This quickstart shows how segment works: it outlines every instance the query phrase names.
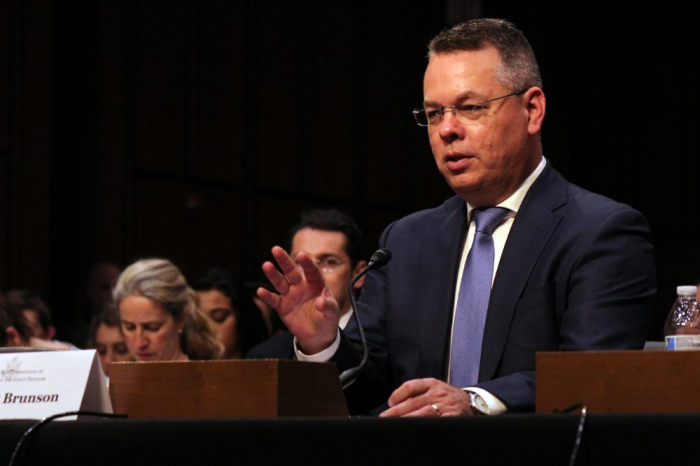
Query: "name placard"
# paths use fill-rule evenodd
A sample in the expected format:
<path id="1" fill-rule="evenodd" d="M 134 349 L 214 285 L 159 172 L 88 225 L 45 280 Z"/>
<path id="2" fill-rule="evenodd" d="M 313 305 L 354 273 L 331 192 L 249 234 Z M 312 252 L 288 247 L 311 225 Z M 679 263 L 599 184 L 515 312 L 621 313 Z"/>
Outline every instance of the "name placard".
<path id="1" fill-rule="evenodd" d="M 4 352 L 0 354 L 0 419 L 39 419 L 59 413 L 79 410 L 112 413 L 112 408 L 105 379 L 95 350 L 37 351 L 26 352 L 17 347 L 16 352 Z M 59 419 L 66 420 L 74 420 L 75 416 Z"/>

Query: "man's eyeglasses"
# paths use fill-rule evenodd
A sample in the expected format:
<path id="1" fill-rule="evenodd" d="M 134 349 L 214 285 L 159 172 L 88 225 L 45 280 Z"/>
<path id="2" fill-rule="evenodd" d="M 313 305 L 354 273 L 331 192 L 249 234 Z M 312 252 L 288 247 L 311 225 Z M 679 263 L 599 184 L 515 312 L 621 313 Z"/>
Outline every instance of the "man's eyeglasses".
<path id="1" fill-rule="evenodd" d="M 434 109 L 428 109 L 422 108 L 413 110 L 413 114 L 417 124 L 420 126 L 435 126 L 441 123 L 447 111 L 452 111 L 457 121 L 465 125 L 478 124 L 481 117 L 484 116 L 489 108 L 488 103 L 515 96 L 525 93 L 527 88 L 513 93 L 472 104 L 467 104 L 459 106 L 453 106 L 441 107 Z"/>
<path id="2" fill-rule="evenodd" d="M 346 263 L 342 259 L 334 257 L 323 257 L 325 258 L 317 259 L 314 261 L 321 271 L 326 273 L 333 272 L 339 267 Z"/>

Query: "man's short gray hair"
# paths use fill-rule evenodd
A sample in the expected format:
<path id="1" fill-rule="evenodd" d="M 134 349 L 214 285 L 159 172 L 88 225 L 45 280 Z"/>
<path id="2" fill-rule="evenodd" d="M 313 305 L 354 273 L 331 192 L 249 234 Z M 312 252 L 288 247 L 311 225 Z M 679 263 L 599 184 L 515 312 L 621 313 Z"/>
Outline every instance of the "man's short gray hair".
<path id="1" fill-rule="evenodd" d="M 543 87 L 538 65 L 533 50 L 523 33 L 511 22 L 500 19 L 476 19 L 452 27 L 441 32 L 430 41 L 428 48 L 428 58 L 441 54 L 447 54 L 462 51 L 474 51 L 483 49 L 489 46 L 493 46 L 499 51 L 501 58 L 501 64 L 497 70 L 496 79 L 513 92 L 529 89 L 531 87 Z"/>

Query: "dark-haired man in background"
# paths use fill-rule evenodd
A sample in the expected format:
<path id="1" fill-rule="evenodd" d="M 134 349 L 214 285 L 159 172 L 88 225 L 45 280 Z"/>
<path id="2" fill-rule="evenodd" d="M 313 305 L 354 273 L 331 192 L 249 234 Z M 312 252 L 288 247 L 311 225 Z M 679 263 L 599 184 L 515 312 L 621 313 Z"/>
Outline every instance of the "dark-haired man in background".
<path id="1" fill-rule="evenodd" d="M 351 317 L 352 311 L 348 287 L 353 277 L 367 265 L 362 258 L 362 232 L 349 216 L 335 209 L 310 209 L 301 213 L 293 222 L 288 235 L 288 246 L 293 260 L 302 252 L 312 259 L 317 265 L 331 293 L 337 301 L 340 314 L 339 327 L 344 329 Z M 286 332 L 255 347 L 248 352 L 247 358 L 257 359 L 270 358 L 285 359 L 295 357 L 292 346 L 293 334 Z M 356 291 L 361 288 L 364 278 L 360 278 L 355 286 Z"/>
<path id="2" fill-rule="evenodd" d="M 45 340 L 53 340 L 56 335 L 56 328 L 53 326 L 51 313 L 47 306 L 40 297 L 26 290 L 13 290 L 7 293 L 7 298 L 10 304 L 21 310 L 22 314 L 32 330 L 33 336 Z"/>
<path id="3" fill-rule="evenodd" d="M 457 195 L 437 208 L 416 213 L 389 225 L 379 242 L 394 253 L 391 263 L 367 275 L 359 305 L 370 346 L 370 363 L 345 394 L 353 412 L 363 412 L 389 400 L 384 416 L 432 416 L 534 411 L 535 353 L 539 351 L 642 348 L 647 333 L 656 292 L 654 257 L 648 224 L 638 211 L 568 183 L 543 156 L 540 136 L 546 105 L 537 62 L 526 37 L 512 24 L 503 20 L 480 19 L 458 25 L 437 35 L 429 44 L 429 60 L 424 79 L 424 103 L 413 112 L 419 125 L 425 126 L 438 169 Z M 279 294 L 260 289 L 257 294 L 276 310 L 297 339 L 298 358 L 322 361 L 332 359 L 341 371 L 358 364 L 357 332 L 351 323 L 345 331 L 337 331 L 338 309 L 312 259 L 300 253 L 294 261 L 280 248 L 272 249 L 282 274 L 268 261 L 262 268 Z"/>

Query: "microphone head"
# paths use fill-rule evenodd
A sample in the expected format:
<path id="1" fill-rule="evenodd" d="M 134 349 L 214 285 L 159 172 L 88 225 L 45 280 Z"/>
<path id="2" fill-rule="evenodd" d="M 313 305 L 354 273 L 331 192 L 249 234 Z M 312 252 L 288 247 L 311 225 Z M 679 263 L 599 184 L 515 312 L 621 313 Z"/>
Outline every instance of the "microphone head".
<path id="1" fill-rule="evenodd" d="M 369 262 L 374 264 L 375 267 L 380 267 L 384 265 L 390 261 L 392 257 L 392 254 L 390 250 L 383 248 L 376 251 L 371 257 Z"/>

